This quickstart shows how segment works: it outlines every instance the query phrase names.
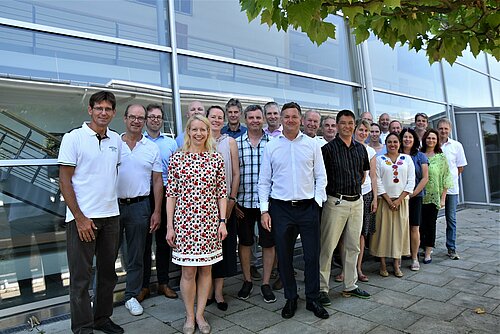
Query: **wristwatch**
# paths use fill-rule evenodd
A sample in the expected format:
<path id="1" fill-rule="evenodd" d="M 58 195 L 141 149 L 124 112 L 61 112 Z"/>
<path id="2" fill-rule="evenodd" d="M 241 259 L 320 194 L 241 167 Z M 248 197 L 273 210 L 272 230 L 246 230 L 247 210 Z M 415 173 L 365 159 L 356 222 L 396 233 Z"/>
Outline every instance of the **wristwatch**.
<path id="1" fill-rule="evenodd" d="M 222 223 L 226 224 L 226 219 L 225 218 L 221 218 L 220 217 L 219 222 Z"/>

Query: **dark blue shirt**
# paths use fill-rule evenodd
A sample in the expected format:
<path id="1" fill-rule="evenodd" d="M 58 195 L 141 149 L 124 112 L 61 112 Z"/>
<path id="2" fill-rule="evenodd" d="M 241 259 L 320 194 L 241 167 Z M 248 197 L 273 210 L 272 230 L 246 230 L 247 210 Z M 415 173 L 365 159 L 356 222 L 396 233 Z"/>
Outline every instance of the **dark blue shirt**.
<path id="1" fill-rule="evenodd" d="M 247 132 L 247 128 L 244 126 L 240 124 L 237 130 L 235 131 L 231 130 L 228 125 L 225 125 L 221 130 L 221 134 L 227 134 L 231 137 L 235 139 Z"/>
<path id="2" fill-rule="evenodd" d="M 427 156 L 423 153 L 418 151 L 416 155 L 411 155 L 415 168 L 415 174 L 416 178 L 415 183 L 415 187 L 419 184 L 423 176 L 422 169 L 422 164 L 427 164 L 428 166 L 429 162 Z M 425 193 L 425 188 L 416 196 L 417 197 L 423 197 Z"/>

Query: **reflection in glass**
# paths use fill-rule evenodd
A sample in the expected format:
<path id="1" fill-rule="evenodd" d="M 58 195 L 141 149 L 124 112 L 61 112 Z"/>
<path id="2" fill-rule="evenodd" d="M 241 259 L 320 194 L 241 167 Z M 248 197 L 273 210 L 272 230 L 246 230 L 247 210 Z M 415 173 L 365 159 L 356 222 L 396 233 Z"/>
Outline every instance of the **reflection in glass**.
<path id="1" fill-rule="evenodd" d="M 352 80 L 352 68 L 347 29 L 342 17 L 331 15 L 327 20 L 336 25 L 336 39 L 327 41 L 319 47 L 311 42 L 306 34 L 290 28 L 288 32 L 278 31 L 273 27 L 269 29 L 266 25 L 261 25 L 259 18 L 249 23 L 246 14 L 242 12 L 238 1 L 222 1 L 192 1 L 192 15 L 176 15 L 176 22 L 177 42 L 179 48 L 268 65 L 280 67 L 350 81 Z"/>
<path id="2" fill-rule="evenodd" d="M 166 2 L 154 0 L 139 0 L 135 1 L 121 0 L 108 1 L 92 0 L 74 0 L 70 1 L 46 0 L 27 1 L 17 0 L 1 0 L 0 5 L 0 10 L 2 17 L 60 28 L 75 30 L 95 34 L 127 39 L 149 43 L 158 43 L 161 39 L 165 40 L 167 25 L 165 12 Z M 157 12 L 162 16 L 161 25 L 157 26 Z"/>
<path id="3" fill-rule="evenodd" d="M 494 114 L 480 114 L 481 126 L 485 151 L 487 169 L 488 173 L 490 197 L 490 202 L 500 204 L 500 116 L 499 112 Z"/>
<path id="4" fill-rule="evenodd" d="M 494 106 L 499 107 L 500 107 L 500 79 L 498 80 L 492 78 L 491 81 L 492 85 L 493 97 L 494 102 Z"/>
<path id="5" fill-rule="evenodd" d="M 495 59 L 492 55 L 488 54 L 485 55 L 487 55 L 488 63 L 490 74 L 492 77 L 498 79 L 496 80 L 500 80 L 500 62 Z"/>
<path id="6" fill-rule="evenodd" d="M 414 122 L 414 118 L 417 113 L 425 113 L 430 117 L 437 114 L 445 112 L 447 106 L 439 104 L 421 101 L 404 97 L 377 92 L 375 92 L 374 96 L 376 108 L 377 119 L 383 113 L 388 113 L 391 119 L 400 120 L 403 124 L 403 126 L 411 126 Z"/>
<path id="7" fill-rule="evenodd" d="M 350 109 L 358 112 L 358 103 L 357 88 L 326 82 L 290 75 L 282 74 L 258 69 L 183 56 L 179 56 L 179 80 L 181 89 L 200 91 L 209 91 L 224 94 L 228 93 L 259 97 L 265 100 L 274 100 L 279 103 L 295 101 L 305 108 L 315 108 L 327 110 Z"/>
<path id="8" fill-rule="evenodd" d="M 482 72 L 487 73 L 486 60 L 485 53 L 481 52 L 475 58 L 469 50 L 469 46 L 465 51 L 462 52 L 462 56 L 457 58 L 457 62 L 461 63 L 470 67 L 478 70 Z"/>
<path id="9" fill-rule="evenodd" d="M 456 63 L 452 66 L 445 62 L 443 62 L 445 81 L 448 95 L 449 103 L 463 107 L 492 107 L 488 78 L 487 76 L 474 71 Z"/>
<path id="10" fill-rule="evenodd" d="M 400 92 L 406 94 L 444 102 L 444 94 L 442 86 L 442 78 L 440 72 L 438 63 L 430 65 L 424 51 L 417 52 L 410 51 L 404 46 L 399 46 L 399 44 L 393 49 L 371 36 L 368 41 L 369 58 L 373 82 L 374 87 Z"/>
<path id="11" fill-rule="evenodd" d="M 0 72 L 32 78 L 42 78 L 60 81 L 107 84 L 110 80 L 121 80 L 170 87 L 170 58 L 159 52 L 80 39 L 54 35 L 45 33 L 37 33 L 14 28 L 0 27 Z"/>

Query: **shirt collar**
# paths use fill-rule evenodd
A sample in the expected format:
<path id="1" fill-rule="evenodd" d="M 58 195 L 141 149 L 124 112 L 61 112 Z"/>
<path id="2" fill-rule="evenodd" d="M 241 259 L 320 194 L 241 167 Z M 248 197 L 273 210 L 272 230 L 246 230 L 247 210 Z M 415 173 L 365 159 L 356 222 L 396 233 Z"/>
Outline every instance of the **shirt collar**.
<path id="1" fill-rule="evenodd" d="M 96 136 L 99 134 L 93 130 L 89 127 L 89 123 L 85 122 L 84 122 L 82 126 L 82 129 L 90 136 Z M 105 139 L 110 137 L 107 135 L 109 128 L 106 128 L 106 132 L 104 136 L 100 139 Z"/>

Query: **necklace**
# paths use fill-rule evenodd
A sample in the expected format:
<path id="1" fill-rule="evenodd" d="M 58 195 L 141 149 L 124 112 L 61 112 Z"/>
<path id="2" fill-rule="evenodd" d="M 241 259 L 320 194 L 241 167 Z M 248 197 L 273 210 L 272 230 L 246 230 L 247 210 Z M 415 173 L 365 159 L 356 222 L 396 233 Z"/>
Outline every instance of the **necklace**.
<path id="1" fill-rule="evenodd" d="M 398 179 L 399 172 L 398 170 L 401 165 L 403 165 L 404 159 L 405 161 L 405 156 L 401 155 L 399 155 L 399 156 L 395 163 L 392 162 L 392 160 L 384 155 L 384 156 L 381 157 L 385 164 L 389 166 L 392 166 L 393 176 L 393 183 L 399 183 L 400 181 L 399 177 Z"/>

